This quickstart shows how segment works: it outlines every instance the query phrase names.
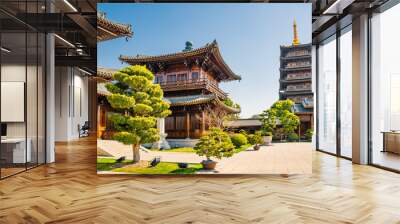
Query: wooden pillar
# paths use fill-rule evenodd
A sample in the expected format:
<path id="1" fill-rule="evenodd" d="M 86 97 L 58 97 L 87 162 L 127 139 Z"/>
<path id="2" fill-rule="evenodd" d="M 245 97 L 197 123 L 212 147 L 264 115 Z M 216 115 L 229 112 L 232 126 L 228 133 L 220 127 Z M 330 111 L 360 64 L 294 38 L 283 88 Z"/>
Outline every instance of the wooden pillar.
<path id="1" fill-rule="evenodd" d="M 200 135 L 202 136 L 204 134 L 205 130 L 205 112 L 203 111 L 201 111 L 201 128 Z"/>
<path id="2" fill-rule="evenodd" d="M 186 138 L 190 138 L 190 119 L 189 112 L 186 112 Z"/>

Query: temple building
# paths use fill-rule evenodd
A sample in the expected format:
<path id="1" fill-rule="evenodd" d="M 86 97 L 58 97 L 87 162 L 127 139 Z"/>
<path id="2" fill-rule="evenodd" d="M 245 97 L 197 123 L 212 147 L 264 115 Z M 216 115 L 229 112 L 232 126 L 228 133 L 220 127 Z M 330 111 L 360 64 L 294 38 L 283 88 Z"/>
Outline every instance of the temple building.
<path id="1" fill-rule="evenodd" d="M 211 126 L 217 126 L 223 122 L 222 117 L 229 114 L 235 113 L 239 113 L 240 109 L 229 106 L 224 103 L 229 95 L 219 88 L 219 82 L 234 81 L 242 78 L 235 74 L 224 61 L 221 54 L 216 41 L 214 41 L 194 50 L 190 42 L 186 42 L 186 46 L 183 51 L 175 53 L 155 56 L 146 56 L 142 55 L 132 56 L 120 56 L 120 60 L 131 65 L 144 65 L 155 74 L 155 83 L 159 83 L 164 92 L 164 98 L 170 103 L 172 114 L 165 119 L 165 129 L 168 141 L 172 147 L 189 146 L 193 146 L 198 138 Z"/>
<path id="2" fill-rule="evenodd" d="M 288 46 L 280 46 L 280 78 L 279 99 L 284 100 L 289 99 L 295 102 L 294 108 L 293 109 L 296 115 L 298 115 L 301 121 L 299 133 L 302 137 L 307 130 L 308 129 L 313 128 L 313 101 L 311 63 L 311 43 L 307 44 L 301 44 L 298 37 L 296 22 L 294 20 L 293 28 L 294 36 L 292 44 Z"/>

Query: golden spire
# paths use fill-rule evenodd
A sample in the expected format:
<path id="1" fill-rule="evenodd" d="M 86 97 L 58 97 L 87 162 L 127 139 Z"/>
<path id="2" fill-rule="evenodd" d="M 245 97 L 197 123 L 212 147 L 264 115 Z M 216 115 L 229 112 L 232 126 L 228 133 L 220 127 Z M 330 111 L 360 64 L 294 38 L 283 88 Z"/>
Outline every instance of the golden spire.
<path id="1" fill-rule="evenodd" d="M 294 36 L 293 40 L 292 45 L 299 45 L 300 43 L 299 39 L 298 38 L 297 28 L 296 21 L 294 18 L 293 28 Z"/>

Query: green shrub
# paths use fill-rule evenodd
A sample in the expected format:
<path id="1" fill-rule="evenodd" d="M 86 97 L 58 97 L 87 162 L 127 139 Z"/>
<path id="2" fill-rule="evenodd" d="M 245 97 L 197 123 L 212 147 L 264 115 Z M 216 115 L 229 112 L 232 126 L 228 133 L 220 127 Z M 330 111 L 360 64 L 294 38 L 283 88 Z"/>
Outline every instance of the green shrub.
<path id="1" fill-rule="evenodd" d="M 308 140 L 312 140 L 313 133 L 313 129 L 307 129 L 306 133 L 305 134 L 306 139 Z"/>
<path id="2" fill-rule="evenodd" d="M 263 139 L 260 133 L 257 133 L 253 134 L 249 134 L 248 137 L 248 142 L 253 145 L 257 144 L 261 144 L 263 143 Z"/>
<path id="3" fill-rule="evenodd" d="M 245 135 L 239 133 L 235 133 L 237 134 L 234 134 L 230 137 L 232 142 L 236 148 L 240 148 L 239 147 L 248 143 L 248 141 Z"/>
<path id="4" fill-rule="evenodd" d="M 241 134 L 243 134 L 247 139 L 248 137 L 248 133 L 244 130 L 242 129 L 238 132 Z"/>
<path id="5" fill-rule="evenodd" d="M 264 136 L 272 136 L 272 132 L 266 132 L 265 131 Z"/>
<path id="6" fill-rule="evenodd" d="M 288 136 L 288 140 L 291 142 L 298 141 L 299 140 L 299 136 L 295 133 L 290 133 Z"/>
<path id="7" fill-rule="evenodd" d="M 200 138 L 199 142 L 195 145 L 194 149 L 198 155 L 202 156 L 206 156 L 209 161 L 211 157 L 214 157 L 220 159 L 223 157 L 230 157 L 234 154 L 234 150 L 235 148 L 231 141 L 229 135 L 220 129 L 218 128 L 211 128 L 209 132 L 205 135 Z"/>

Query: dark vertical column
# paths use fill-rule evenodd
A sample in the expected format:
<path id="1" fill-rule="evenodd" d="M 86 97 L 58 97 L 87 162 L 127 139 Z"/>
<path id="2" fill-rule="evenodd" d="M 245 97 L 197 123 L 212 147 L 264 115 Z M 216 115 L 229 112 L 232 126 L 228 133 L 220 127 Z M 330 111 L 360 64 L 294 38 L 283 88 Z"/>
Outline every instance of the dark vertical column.
<path id="1" fill-rule="evenodd" d="M 336 33 L 336 154 L 341 157 L 341 106 L 341 91 L 340 87 L 341 81 L 341 72 L 340 51 L 340 39 L 341 33 L 339 29 L 340 28 L 336 28 L 338 29 Z"/>
<path id="2" fill-rule="evenodd" d="M 316 63 L 316 67 L 315 65 L 316 73 L 315 71 L 316 83 L 315 104 L 315 112 L 316 120 L 315 129 L 315 133 L 316 149 L 319 149 L 319 46 L 317 43 L 315 52 L 316 58 L 315 57 Z"/>
<path id="3" fill-rule="evenodd" d="M 201 111 L 201 130 L 200 135 L 202 136 L 204 134 L 205 130 L 205 112 L 203 111 Z"/>
<path id="4" fill-rule="evenodd" d="M 27 122 L 28 124 L 27 117 L 27 91 L 28 71 L 28 27 L 26 23 L 25 24 L 25 76 L 24 95 L 24 113 L 25 133 L 25 169 L 26 171 L 28 167 L 27 162 L 28 158 L 27 154 L 28 143 L 27 138 L 28 130 L 27 126 L 28 128 Z M 26 0 L 25 2 L 25 21 L 27 21 L 27 14 L 28 10 L 27 5 L 28 4 Z"/>
<path id="5" fill-rule="evenodd" d="M 186 112 L 186 138 L 190 138 L 190 116 L 189 112 Z"/>

